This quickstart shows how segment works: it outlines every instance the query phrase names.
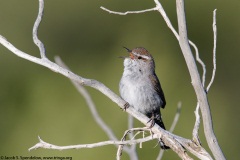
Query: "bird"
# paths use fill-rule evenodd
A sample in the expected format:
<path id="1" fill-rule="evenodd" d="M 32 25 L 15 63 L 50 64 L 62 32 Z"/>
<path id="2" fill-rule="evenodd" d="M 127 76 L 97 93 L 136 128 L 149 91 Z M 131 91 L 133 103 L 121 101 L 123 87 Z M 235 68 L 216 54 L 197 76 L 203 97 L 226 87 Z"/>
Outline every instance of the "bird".
<path id="1" fill-rule="evenodd" d="M 125 47 L 124 47 L 127 51 L 129 55 L 124 58 L 124 69 L 119 85 L 119 91 L 121 96 L 129 105 L 133 106 L 136 110 L 145 115 L 152 121 L 151 127 L 156 123 L 163 129 L 166 130 L 165 126 L 162 120 L 160 108 L 165 108 L 166 102 L 164 94 L 159 80 L 155 72 L 155 64 L 154 60 L 152 56 L 145 48 L 141 47 L 137 47 L 131 50 Z M 162 141 L 159 141 L 161 149 L 169 149 L 169 147 L 165 145 Z"/>

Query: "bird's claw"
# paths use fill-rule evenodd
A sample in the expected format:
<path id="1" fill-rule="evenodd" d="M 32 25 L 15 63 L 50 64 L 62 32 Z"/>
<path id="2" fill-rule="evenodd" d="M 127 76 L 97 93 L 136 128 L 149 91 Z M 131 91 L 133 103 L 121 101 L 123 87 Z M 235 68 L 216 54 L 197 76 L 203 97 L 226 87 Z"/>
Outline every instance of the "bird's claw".
<path id="1" fill-rule="evenodd" d="M 126 109 L 130 107 L 129 103 L 127 101 L 124 105 L 123 109 L 121 110 L 126 111 Z"/>
<path id="2" fill-rule="evenodd" d="M 150 126 L 149 127 L 150 130 L 155 124 L 155 120 L 154 113 L 147 123 L 151 122 Z"/>

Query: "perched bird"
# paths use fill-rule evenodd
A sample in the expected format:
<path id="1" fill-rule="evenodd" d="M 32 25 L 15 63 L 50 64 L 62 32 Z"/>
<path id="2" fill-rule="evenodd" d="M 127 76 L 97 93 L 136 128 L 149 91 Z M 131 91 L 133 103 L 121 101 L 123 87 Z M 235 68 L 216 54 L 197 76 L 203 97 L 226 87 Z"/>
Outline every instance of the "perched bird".
<path id="1" fill-rule="evenodd" d="M 155 65 L 154 60 L 150 53 L 146 49 L 142 47 L 138 47 L 131 50 L 125 47 L 130 55 L 124 58 L 124 71 L 121 79 L 119 85 L 119 89 L 121 97 L 132 106 L 137 110 L 148 117 L 152 119 L 152 125 L 156 123 L 165 130 L 165 127 L 163 122 L 161 116 L 160 108 L 164 108 L 166 104 L 165 98 L 158 78 L 155 73 Z M 159 145 L 164 149 L 168 149 L 169 147 L 165 145 L 161 140 Z"/>

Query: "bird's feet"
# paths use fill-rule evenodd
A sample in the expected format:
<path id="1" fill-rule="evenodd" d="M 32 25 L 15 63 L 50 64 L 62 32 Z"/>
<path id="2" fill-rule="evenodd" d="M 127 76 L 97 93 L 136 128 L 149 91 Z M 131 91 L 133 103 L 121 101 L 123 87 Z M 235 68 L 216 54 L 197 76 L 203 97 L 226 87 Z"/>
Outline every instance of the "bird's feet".
<path id="1" fill-rule="evenodd" d="M 123 109 L 121 110 L 126 111 L 126 109 L 130 107 L 129 103 L 127 101 L 124 105 Z"/>
<path id="2" fill-rule="evenodd" d="M 149 127 L 150 128 L 152 128 L 155 124 L 155 120 L 156 118 L 153 112 L 152 115 L 147 123 L 148 123 L 152 122 L 151 123 Z"/>

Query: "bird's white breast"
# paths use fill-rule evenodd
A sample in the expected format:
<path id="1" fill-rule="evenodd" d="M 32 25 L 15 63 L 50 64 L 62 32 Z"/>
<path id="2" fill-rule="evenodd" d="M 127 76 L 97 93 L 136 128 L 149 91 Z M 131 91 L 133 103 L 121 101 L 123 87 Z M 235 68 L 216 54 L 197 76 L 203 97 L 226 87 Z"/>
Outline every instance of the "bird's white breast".
<path id="1" fill-rule="evenodd" d="M 151 81 L 149 77 L 149 73 L 145 70 L 143 70 L 139 64 L 135 61 L 129 59 L 125 59 L 124 62 L 124 72 L 120 82 L 119 87 L 120 93 L 123 99 L 126 101 L 136 109 L 144 114 L 146 114 L 160 108 L 160 100 L 159 96 L 154 89 Z"/>

